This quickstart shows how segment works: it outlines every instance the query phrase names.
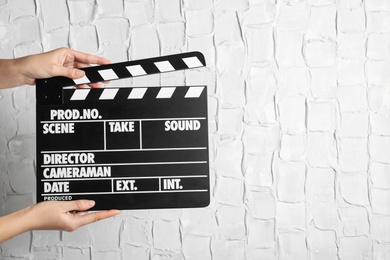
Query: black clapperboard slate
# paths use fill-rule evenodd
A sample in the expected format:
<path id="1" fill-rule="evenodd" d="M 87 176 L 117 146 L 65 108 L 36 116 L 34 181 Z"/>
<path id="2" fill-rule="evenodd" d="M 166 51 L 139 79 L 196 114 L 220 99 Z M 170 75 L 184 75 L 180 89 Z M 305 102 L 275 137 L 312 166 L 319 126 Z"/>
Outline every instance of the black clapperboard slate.
<path id="1" fill-rule="evenodd" d="M 180 54 L 93 67 L 83 69 L 86 74 L 83 78 L 74 80 L 63 77 L 56 77 L 36 80 L 37 152 L 37 201 L 91 199 L 97 201 L 93 210 L 120 209 L 192 208 L 208 206 L 210 197 L 209 187 L 208 131 L 207 120 L 207 86 L 132 87 L 120 88 L 85 89 L 63 88 L 63 87 L 193 68 L 205 67 L 205 59 L 199 51 Z"/>

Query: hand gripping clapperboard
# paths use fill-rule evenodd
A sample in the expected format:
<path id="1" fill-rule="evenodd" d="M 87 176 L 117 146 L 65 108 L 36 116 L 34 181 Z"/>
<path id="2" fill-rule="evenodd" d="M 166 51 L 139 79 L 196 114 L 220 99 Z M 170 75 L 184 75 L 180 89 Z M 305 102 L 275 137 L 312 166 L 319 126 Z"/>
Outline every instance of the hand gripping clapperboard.
<path id="1" fill-rule="evenodd" d="M 91 199 L 97 201 L 93 210 L 114 209 L 138 209 L 203 207 L 209 205 L 209 174 L 207 108 L 207 86 L 131 87 L 119 88 L 85 89 L 63 88 L 64 87 L 179 70 L 197 68 L 205 66 L 205 59 L 199 51 L 180 54 L 93 67 L 83 69 L 86 74 L 83 78 L 74 80 L 63 77 L 36 80 L 37 118 L 37 201 Z"/>

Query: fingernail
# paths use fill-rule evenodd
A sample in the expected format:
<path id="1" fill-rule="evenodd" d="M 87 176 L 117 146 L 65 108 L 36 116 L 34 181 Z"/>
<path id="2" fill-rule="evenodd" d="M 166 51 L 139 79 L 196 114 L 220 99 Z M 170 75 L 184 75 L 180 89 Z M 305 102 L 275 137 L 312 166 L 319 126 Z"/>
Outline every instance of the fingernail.
<path id="1" fill-rule="evenodd" d="M 87 204 L 89 204 L 87 205 L 91 207 L 95 205 L 95 201 L 91 200 L 88 200 Z"/>
<path id="2" fill-rule="evenodd" d="M 119 214 L 123 213 L 122 212 L 121 210 L 116 210 L 116 215 Z"/>
<path id="3" fill-rule="evenodd" d="M 81 70 L 77 70 L 77 76 L 79 77 L 83 77 L 85 74 L 85 72 Z"/>

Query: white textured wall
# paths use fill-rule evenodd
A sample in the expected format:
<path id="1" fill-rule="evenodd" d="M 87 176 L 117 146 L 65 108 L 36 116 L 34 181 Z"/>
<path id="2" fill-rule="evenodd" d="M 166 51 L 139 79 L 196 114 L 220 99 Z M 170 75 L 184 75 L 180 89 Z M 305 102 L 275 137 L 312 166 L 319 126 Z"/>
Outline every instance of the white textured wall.
<path id="1" fill-rule="evenodd" d="M 201 50 L 207 58 L 208 69 L 111 82 L 111 86 L 207 84 L 209 88 L 210 147 L 212 197 L 210 206 L 204 209 L 178 210 L 126 211 L 114 218 L 90 225 L 72 233 L 37 231 L 24 234 L 0 245 L 1 259 L 186 259 L 233 259 L 390 259 L 390 0 L 114 0 L 0 0 L 0 58 L 12 58 L 50 50 L 63 46 L 103 56 L 115 62 L 194 50 Z M 35 129 L 35 107 L 34 86 L 0 91 L 0 202 L 2 215 L 34 203 Z"/>

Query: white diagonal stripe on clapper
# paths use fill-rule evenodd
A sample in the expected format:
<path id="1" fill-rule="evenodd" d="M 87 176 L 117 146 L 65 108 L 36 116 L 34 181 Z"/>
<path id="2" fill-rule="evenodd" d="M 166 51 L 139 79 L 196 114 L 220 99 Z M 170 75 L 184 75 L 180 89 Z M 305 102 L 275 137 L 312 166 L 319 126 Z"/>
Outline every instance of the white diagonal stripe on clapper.
<path id="1" fill-rule="evenodd" d="M 203 91 L 204 87 L 198 86 L 200 87 L 190 87 L 187 92 L 185 96 L 185 98 L 199 98 L 199 97 Z"/>
<path id="2" fill-rule="evenodd" d="M 90 81 L 86 75 L 81 78 L 75 79 L 73 79 L 73 80 L 76 86 L 77 85 L 90 83 Z"/>
<path id="3" fill-rule="evenodd" d="M 130 72 L 132 76 L 138 76 L 145 75 L 147 74 L 144 69 L 143 69 L 141 65 L 131 65 L 133 66 L 128 66 L 126 67 L 129 72 Z"/>
<path id="4" fill-rule="evenodd" d="M 159 61 L 161 62 L 156 62 L 154 63 L 161 73 L 162 72 L 174 71 L 175 69 L 169 61 Z"/>
<path id="5" fill-rule="evenodd" d="M 116 75 L 116 73 L 111 69 L 105 69 L 103 70 L 98 70 L 98 72 L 104 80 L 111 80 L 120 78 Z"/>
<path id="6" fill-rule="evenodd" d="M 76 89 L 73 94 L 71 98 L 69 99 L 72 100 L 85 100 L 90 90 L 91 89 Z"/>
<path id="7" fill-rule="evenodd" d="M 128 99 L 142 99 L 144 95 L 147 90 L 147 88 L 133 88 L 131 92 L 128 97 Z"/>
<path id="8" fill-rule="evenodd" d="M 99 100 L 110 100 L 114 99 L 118 91 L 118 89 L 113 89 L 107 88 L 106 90 L 105 88 L 99 98 Z"/>
<path id="9" fill-rule="evenodd" d="M 173 94 L 176 88 L 177 87 L 162 87 L 159 92 L 156 98 L 171 98 L 171 97 Z"/>
<path id="10" fill-rule="evenodd" d="M 191 68 L 202 67 L 203 65 L 197 57 L 187 57 L 189 58 L 184 58 L 182 59 L 188 67 L 189 68 Z"/>

